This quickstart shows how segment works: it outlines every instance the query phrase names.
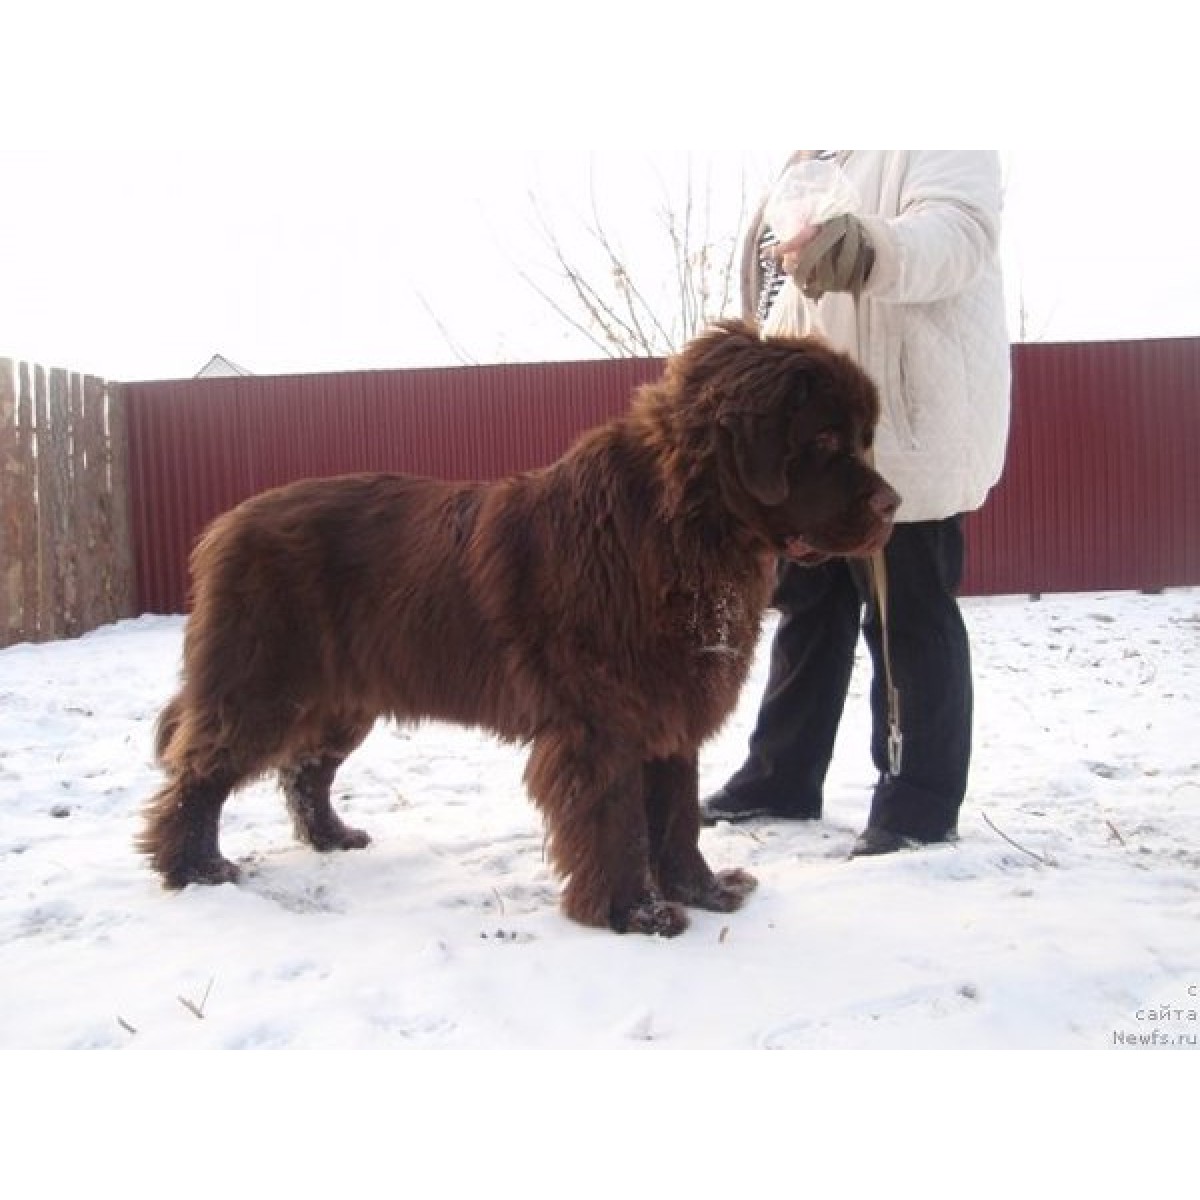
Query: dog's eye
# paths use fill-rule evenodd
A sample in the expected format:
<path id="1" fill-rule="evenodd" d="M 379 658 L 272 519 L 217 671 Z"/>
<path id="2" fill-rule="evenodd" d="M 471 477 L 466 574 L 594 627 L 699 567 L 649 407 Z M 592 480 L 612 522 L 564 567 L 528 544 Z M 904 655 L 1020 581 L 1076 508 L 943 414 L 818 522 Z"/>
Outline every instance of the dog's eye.
<path id="1" fill-rule="evenodd" d="M 823 453 L 832 454 L 838 453 L 841 449 L 842 444 L 840 436 L 835 430 L 830 429 L 821 431 L 814 437 L 813 442 L 814 447 Z"/>

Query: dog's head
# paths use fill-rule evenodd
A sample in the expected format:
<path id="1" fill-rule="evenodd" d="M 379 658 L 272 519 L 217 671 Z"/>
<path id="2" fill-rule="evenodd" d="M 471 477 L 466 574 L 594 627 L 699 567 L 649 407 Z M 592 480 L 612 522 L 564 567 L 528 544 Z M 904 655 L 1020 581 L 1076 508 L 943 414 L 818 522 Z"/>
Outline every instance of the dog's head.
<path id="1" fill-rule="evenodd" d="M 880 550 L 889 537 L 900 498 L 867 461 L 879 412 L 878 394 L 870 378 L 850 359 L 816 338 L 762 338 L 748 323 L 727 321 L 689 343 L 670 365 L 690 406 L 702 413 L 714 431 L 717 469 L 724 502 L 769 543 L 775 553 L 804 562 L 819 562 L 831 556 L 865 556 Z"/>

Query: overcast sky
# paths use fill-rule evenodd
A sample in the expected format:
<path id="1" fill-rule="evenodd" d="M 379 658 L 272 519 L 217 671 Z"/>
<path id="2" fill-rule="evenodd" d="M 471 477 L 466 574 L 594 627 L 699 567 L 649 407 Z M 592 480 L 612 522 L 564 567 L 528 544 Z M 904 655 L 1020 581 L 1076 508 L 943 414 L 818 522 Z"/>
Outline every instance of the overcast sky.
<path id="1" fill-rule="evenodd" d="M 834 41 L 813 40 L 825 10 L 758 4 L 746 29 L 697 28 L 702 6 L 611 1 L 606 6 L 441 4 L 433 15 L 405 3 L 290 4 L 40 0 L 11 15 L 0 81 L 0 354 L 122 378 L 191 375 L 217 351 L 256 372 L 329 370 L 588 355 L 519 276 L 544 270 L 545 251 L 533 231 L 532 193 L 550 211 L 563 238 L 579 238 L 593 185 L 605 220 L 648 270 L 666 185 L 679 177 L 687 146 L 696 169 L 711 167 L 718 207 L 734 221 L 738 174 L 746 163 L 753 193 L 792 145 L 836 142 L 994 140 L 1053 147 L 1002 150 L 1009 184 L 1003 249 L 1013 330 L 1039 340 L 1200 335 L 1200 224 L 1193 215 L 1200 177 L 1189 145 L 1169 146 L 1170 124 L 1185 115 L 1172 94 L 1176 40 L 1150 37 L 1156 0 L 1141 6 L 1103 39 L 1095 9 L 1085 29 L 1042 21 L 915 49 L 889 37 L 920 26 L 922 5 L 884 9 L 856 32 L 853 88 L 835 48 L 845 45 L 846 23 L 834 22 Z M 807 57 L 796 80 L 762 65 L 803 45 L 834 47 Z M 1004 102 L 979 100 L 1003 78 Z M 1159 148 L 1131 142 L 1145 133 Z"/>

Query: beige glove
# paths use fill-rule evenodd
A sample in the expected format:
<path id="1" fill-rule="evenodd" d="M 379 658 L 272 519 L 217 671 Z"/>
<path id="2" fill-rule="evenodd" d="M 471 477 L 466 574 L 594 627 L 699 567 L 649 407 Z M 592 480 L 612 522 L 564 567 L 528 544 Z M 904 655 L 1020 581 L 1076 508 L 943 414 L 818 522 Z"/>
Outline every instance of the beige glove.
<path id="1" fill-rule="evenodd" d="M 858 296 L 867 280 L 875 260 L 874 250 L 861 223 L 853 216 L 843 215 L 822 223 L 811 241 L 793 255 L 788 255 L 784 265 L 797 285 L 811 300 L 819 300 L 826 292 L 850 292 Z"/>

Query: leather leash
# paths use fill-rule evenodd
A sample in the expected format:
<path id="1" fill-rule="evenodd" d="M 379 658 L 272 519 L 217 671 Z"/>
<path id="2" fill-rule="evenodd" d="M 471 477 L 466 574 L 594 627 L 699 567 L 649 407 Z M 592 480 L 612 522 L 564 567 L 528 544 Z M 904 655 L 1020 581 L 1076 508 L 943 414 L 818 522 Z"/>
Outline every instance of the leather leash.
<path id="1" fill-rule="evenodd" d="M 887 748 L 889 775 L 894 778 L 899 775 L 902 767 L 903 747 L 903 737 L 900 719 L 900 699 L 898 690 L 895 685 L 891 659 L 890 644 L 888 592 L 888 579 L 884 549 L 872 553 L 868 560 L 868 573 L 880 623 L 888 727 Z M 866 459 L 871 468 L 876 467 L 873 448 L 867 451 Z"/>
<path id="2" fill-rule="evenodd" d="M 888 614 L 888 586 L 886 565 L 883 550 L 871 555 L 868 561 L 869 573 L 876 606 L 879 614 L 888 716 L 887 750 L 890 777 L 897 777 L 902 769 L 903 737 L 900 721 L 900 703 L 899 692 L 895 686 L 891 660 Z"/>

